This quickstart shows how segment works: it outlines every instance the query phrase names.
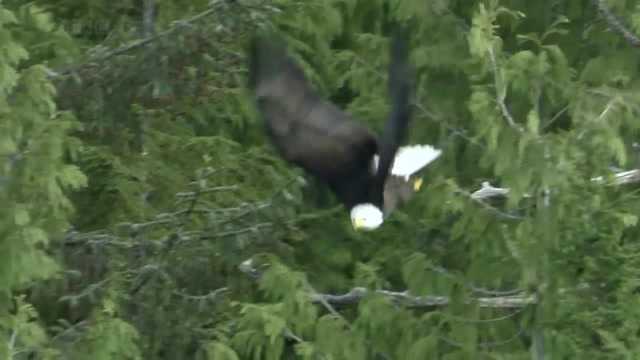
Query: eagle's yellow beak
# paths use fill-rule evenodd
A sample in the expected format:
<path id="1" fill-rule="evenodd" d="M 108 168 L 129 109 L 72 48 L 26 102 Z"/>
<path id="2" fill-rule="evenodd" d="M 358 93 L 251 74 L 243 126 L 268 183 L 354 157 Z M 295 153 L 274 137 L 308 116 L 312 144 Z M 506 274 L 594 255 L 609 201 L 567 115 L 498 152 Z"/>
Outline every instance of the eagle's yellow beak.
<path id="1" fill-rule="evenodd" d="M 355 218 L 352 222 L 353 228 L 356 230 L 358 230 L 364 227 L 364 219 L 362 218 Z"/>
<path id="2" fill-rule="evenodd" d="M 413 187 L 415 192 L 419 191 L 423 183 L 423 179 L 421 178 L 417 178 L 414 182 Z"/>

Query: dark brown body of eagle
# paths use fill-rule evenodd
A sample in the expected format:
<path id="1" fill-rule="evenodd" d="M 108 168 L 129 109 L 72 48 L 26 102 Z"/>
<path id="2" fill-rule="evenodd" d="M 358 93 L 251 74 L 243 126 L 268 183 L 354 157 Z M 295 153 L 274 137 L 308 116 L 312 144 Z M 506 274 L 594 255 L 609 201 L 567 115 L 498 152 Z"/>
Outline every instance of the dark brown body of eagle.
<path id="1" fill-rule="evenodd" d="M 404 138 L 411 114 L 410 106 L 412 74 L 407 58 L 408 52 L 406 40 L 399 31 L 394 37 L 390 49 L 389 86 L 392 108 L 382 136 L 378 137 L 368 129 L 333 104 L 323 99 L 312 89 L 300 67 L 287 54 L 283 42 L 272 35 L 254 37 L 249 50 L 249 88 L 253 93 L 259 111 L 265 122 L 267 132 L 275 147 L 286 160 L 303 168 L 308 173 L 320 179 L 327 184 L 348 210 L 359 204 L 370 203 L 387 213 L 398 204 L 407 200 L 413 193 L 413 184 L 404 180 L 394 179 L 389 174 L 396 152 Z M 375 154 L 380 156 L 377 169 L 372 169 L 372 160 Z"/>

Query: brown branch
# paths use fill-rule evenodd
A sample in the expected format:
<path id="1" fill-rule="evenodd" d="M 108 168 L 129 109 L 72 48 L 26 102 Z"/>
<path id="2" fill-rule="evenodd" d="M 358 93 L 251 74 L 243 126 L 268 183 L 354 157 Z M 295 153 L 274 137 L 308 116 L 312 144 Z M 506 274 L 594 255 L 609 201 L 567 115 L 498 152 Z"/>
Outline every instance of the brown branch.
<path id="1" fill-rule="evenodd" d="M 369 290 L 363 287 L 356 287 L 344 294 L 326 294 L 314 292 L 309 292 L 309 297 L 313 303 L 321 304 L 326 307 L 327 304 L 334 305 L 350 305 L 358 303 L 369 294 L 379 294 L 384 296 L 396 304 L 411 308 L 441 307 L 449 305 L 451 298 L 444 296 L 415 296 L 408 293 L 408 291 L 401 292 L 385 290 Z M 515 295 L 488 297 L 476 297 L 466 302 L 474 303 L 483 308 L 521 308 L 538 303 L 537 296 L 520 293 Z M 253 278 L 259 277 L 260 273 L 254 266 L 252 259 L 248 259 L 239 265 L 239 270 Z M 335 313 L 335 310 L 329 312 Z"/>
<path id="2" fill-rule="evenodd" d="M 632 32 L 625 26 L 620 18 L 613 14 L 606 3 L 606 0 L 592 0 L 592 1 L 607 23 L 608 27 L 612 30 L 620 34 L 631 46 L 636 47 L 640 47 L 640 38 Z"/>
<path id="3" fill-rule="evenodd" d="M 383 295 L 395 303 L 410 308 L 440 307 L 449 305 L 450 301 L 449 297 L 443 296 L 416 296 L 410 295 L 407 291 L 401 292 L 382 290 L 370 290 L 361 287 L 357 287 L 344 294 L 339 295 L 315 293 L 310 295 L 312 302 L 317 303 L 324 301 L 336 305 L 348 305 L 358 303 L 366 296 L 372 293 Z M 468 303 L 477 303 L 479 307 L 488 308 L 520 308 L 537 303 L 537 297 L 533 295 L 511 295 L 513 296 L 491 297 L 479 297 L 469 300 Z"/>

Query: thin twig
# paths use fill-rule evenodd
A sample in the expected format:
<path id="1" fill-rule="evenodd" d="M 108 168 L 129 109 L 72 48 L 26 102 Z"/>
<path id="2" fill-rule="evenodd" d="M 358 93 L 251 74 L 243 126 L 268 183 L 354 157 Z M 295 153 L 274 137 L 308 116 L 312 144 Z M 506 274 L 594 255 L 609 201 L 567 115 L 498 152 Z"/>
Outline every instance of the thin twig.
<path id="1" fill-rule="evenodd" d="M 569 108 L 569 106 L 567 105 L 559 111 L 551 118 L 549 122 L 548 122 L 541 128 L 541 132 L 547 129 L 561 117 Z"/>
<path id="2" fill-rule="evenodd" d="M 8 349 L 7 349 L 10 356 L 10 359 L 13 359 L 13 356 L 15 352 L 14 350 L 17 339 L 18 331 L 16 328 L 14 328 L 11 334 L 9 341 L 7 345 L 8 347 Z"/>
<path id="3" fill-rule="evenodd" d="M 229 287 L 222 287 L 215 290 L 211 291 L 206 294 L 202 295 L 193 295 L 187 294 L 174 290 L 173 293 L 174 294 L 187 300 L 196 301 L 200 301 L 209 300 L 209 301 L 217 299 L 219 295 L 229 291 Z"/>
<path id="4" fill-rule="evenodd" d="M 496 59 L 492 45 L 488 50 L 493 71 L 494 75 L 494 82 L 496 94 L 496 100 L 503 116 L 507 121 L 510 126 L 519 132 L 524 132 L 523 128 L 515 122 L 504 101 L 505 95 L 501 95 L 500 89 L 502 84 L 499 78 L 499 73 Z M 506 95 L 506 89 L 505 92 Z"/>

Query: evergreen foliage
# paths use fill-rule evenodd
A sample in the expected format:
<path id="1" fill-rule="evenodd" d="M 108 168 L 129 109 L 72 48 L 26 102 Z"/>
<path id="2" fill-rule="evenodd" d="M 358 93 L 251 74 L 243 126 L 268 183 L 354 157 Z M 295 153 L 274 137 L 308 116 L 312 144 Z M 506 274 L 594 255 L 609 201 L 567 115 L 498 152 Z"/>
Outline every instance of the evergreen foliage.
<path id="1" fill-rule="evenodd" d="M 182 2 L 173 0 L 116 1 L 40 0 L 29 3 L 8 0 L 0 4 L 0 325 L 0 359 L 527 359 L 634 359 L 640 351 L 639 283 L 640 269 L 638 173 L 614 174 L 640 167 L 638 155 L 640 82 L 636 46 L 640 27 L 640 1 L 413 0 L 223 0 Z M 445 152 L 426 172 L 424 189 L 375 232 L 354 233 L 344 212 L 321 185 L 280 159 L 267 141 L 246 86 L 245 47 L 253 33 L 268 29 L 280 33 L 318 91 L 379 132 L 389 110 L 386 75 L 389 35 L 399 23 L 411 29 L 411 60 L 416 69 L 416 101 L 409 142 L 434 144 Z M 502 195 L 478 196 L 484 182 L 502 189 Z"/>

